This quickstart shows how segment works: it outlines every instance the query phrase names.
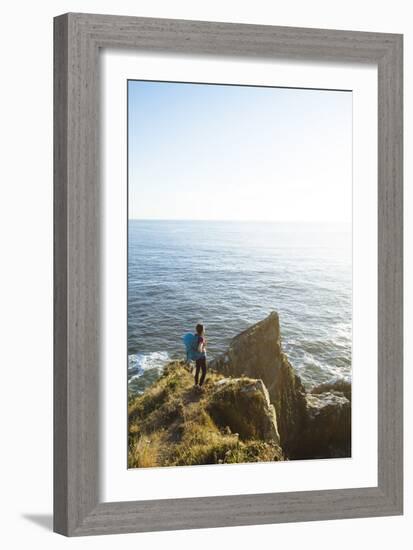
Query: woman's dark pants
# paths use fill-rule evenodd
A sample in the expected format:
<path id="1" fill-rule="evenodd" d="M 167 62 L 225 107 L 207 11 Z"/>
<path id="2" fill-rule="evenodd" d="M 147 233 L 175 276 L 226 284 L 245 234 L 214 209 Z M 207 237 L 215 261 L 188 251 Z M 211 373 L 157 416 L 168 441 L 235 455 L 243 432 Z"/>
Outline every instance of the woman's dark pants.
<path id="1" fill-rule="evenodd" d="M 202 371 L 200 380 L 199 381 L 199 386 L 202 386 L 205 380 L 207 367 L 206 366 L 206 357 L 204 356 L 199 359 L 196 360 L 195 382 L 196 385 L 198 385 L 199 374 L 201 370 Z"/>

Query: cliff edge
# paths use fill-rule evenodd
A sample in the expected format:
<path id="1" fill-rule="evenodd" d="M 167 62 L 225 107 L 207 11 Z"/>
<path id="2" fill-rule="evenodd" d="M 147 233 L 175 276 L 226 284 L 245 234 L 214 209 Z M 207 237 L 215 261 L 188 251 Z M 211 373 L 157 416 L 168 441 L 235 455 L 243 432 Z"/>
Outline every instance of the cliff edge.
<path id="1" fill-rule="evenodd" d="M 289 459 L 351 457 L 351 384 L 341 381 L 306 391 L 299 376 L 282 350 L 279 317 L 276 312 L 271 312 L 268 317 L 252 326 L 231 340 L 227 351 L 209 364 L 209 367 L 228 376 L 247 376 L 261 379 L 267 387 L 271 402 L 275 408 L 282 449 Z"/>

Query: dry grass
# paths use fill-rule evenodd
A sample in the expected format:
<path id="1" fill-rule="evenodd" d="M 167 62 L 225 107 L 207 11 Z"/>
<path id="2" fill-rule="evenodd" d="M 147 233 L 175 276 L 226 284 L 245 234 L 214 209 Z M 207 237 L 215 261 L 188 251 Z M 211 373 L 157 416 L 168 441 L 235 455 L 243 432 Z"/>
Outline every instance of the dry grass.
<path id="1" fill-rule="evenodd" d="M 168 367 L 162 377 L 141 396 L 131 400 L 129 404 L 129 441 L 128 464 L 129 468 L 146 467 L 247 462 L 252 462 L 264 460 L 282 460 L 281 449 L 270 442 L 256 441 L 241 441 L 239 436 L 228 429 L 222 429 L 214 421 L 208 411 L 210 401 L 214 393 L 214 384 L 224 376 L 209 370 L 203 392 L 193 387 L 193 376 L 182 363 L 176 362 Z"/>
<path id="2" fill-rule="evenodd" d="M 158 433 L 150 438 L 145 437 L 141 437 L 130 444 L 128 454 L 128 464 L 129 468 L 136 468 L 155 467 L 160 465 L 159 460 L 159 456 L 161 445 L 161 438 Z"/>

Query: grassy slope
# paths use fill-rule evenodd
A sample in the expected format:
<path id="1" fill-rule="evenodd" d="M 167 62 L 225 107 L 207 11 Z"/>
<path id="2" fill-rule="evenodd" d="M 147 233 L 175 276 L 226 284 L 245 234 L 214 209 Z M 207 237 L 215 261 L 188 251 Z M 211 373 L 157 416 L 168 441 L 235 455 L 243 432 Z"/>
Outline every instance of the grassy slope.
<path id="1" fill-rule="evenodd" d="M 128 409 L 129 417 L 128 468 L 204 464 L 231 463 L 283 460 L 281 450 L 275 443 L 251 437 L 242 440 L 238 434 L 233 432 L 226 426 L 219 427 L 212 419 L 212 415 L 217 421 L 217 415 L 211 414 L 216 392 L 215 383 L 225 377 L 209 370 L 202 392 L 193 387 L 193 377 L 189 370 L 183 363 L 175 362 L 166 369 L 163 376 L 141 396 L 130 400 Z"/>

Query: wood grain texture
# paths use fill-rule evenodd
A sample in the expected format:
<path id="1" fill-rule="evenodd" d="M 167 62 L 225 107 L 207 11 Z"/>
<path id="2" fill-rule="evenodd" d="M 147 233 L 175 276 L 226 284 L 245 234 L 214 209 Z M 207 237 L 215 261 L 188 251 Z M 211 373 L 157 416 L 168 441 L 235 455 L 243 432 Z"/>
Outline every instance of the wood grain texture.
<path id="1" fill-rule="evenodd" d="M 67 233 L 66 229 L 67 209 L 67 83 L 68 76 L 67 55 L 67 19 L 56 19 L 54 27 L 54 188 L 54 423 L 54 528 L 59 532 L 68 532 L 67 525 L 67 513 L 66 508 L 68 491 L 67 454 L 67 411 L 68 407 L 67 394 L 67 283 Z"/>
<path id="2" fill-rule="evenodd" d="M 55 55 L 54 116 L 54 293 L 54 530 L 68 536 L 272 523 L 401 514 L 403 501 L 402 394 L 402 39 L 401 35 L 313 29 L 81 14 L 66 14 L 56 18 L 54 24 Z M 379 390 L 378 447 L 379 487 L 337 490 L 148 501 L 102 503 L 99 497 L 99 441 L 100 257 L 99 122 L 99 50 L 104 47 L 133 48 L 149 51 L 169 51 L 207 55 L 287 58 L 374 63 L 378 64 L 379 92 L 379 168 L 378 191 L 379 200 L 378 255 L 379 315 L 378 386 Z"/>
<path id="3" fill-rule="evenodd" d="M 403 491 L 403 173 L 403 69 L 402 38 L 400 37 L 380 61 L 378 68 L 378 92 L 379 102 L 378 125 L 378 315 L 378 426 L 378 453 L 379 459 L 378 470 L 379 486 L 402 511 Z"/>

